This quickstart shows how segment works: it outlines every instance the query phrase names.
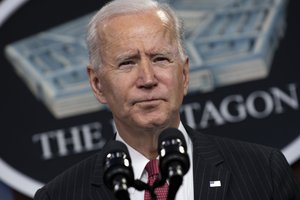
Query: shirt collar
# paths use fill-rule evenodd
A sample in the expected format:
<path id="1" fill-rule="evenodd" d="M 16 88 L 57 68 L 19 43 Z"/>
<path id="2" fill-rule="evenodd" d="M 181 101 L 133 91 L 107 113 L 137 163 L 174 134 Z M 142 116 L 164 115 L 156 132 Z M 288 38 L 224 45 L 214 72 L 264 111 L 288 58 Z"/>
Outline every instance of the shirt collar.
<path id="1" fill-rule="evenodd" d="M 144 168 L 148 162 L 149 160 L 143 155 L 126 143 L 117 131 L 116 138 L 116 140 L 123 142 L 127 147 L 129 152 L 132 163 L 135 163 L 132 166 L 134 174 L 134 178 L 136 179 L 140 179 L 142 175 Z"/>

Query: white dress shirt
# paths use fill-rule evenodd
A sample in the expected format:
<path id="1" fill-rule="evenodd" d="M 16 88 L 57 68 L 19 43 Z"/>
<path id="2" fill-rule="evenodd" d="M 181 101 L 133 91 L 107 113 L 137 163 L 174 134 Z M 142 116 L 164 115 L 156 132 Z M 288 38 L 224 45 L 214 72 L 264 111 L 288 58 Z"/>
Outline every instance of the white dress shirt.
<path id="1" fill-rule="evenodd" d="M 183 179 L 183 183 L 179 189 L 176 195 L 176 200 L 193 200 L 194 198 L 193 175 L 193 165 L 192 152 L 193 152 L 191 139 L 189 137 L 184 127 L 180 121 L 180 124 L 178 128 L 183 134 L 185 138 L 187 145 L 187 151 L 190 161 L 190 168 L 186 175 L 185 175 Z M 139 179 L 147 183 L 148 177 L 146 170 L 144 169 L 149 160 L 140 153 L 126 143 L 121 137 L 117 130 L 116 140 L 123 142 L 127 147 L 131 158 L 134 175 L 134 179 Z M 144 200 L 144 191 L 139 191 L 134 188 L 129 188 L 129 192 L 130 198 L 132 200 Z"/>

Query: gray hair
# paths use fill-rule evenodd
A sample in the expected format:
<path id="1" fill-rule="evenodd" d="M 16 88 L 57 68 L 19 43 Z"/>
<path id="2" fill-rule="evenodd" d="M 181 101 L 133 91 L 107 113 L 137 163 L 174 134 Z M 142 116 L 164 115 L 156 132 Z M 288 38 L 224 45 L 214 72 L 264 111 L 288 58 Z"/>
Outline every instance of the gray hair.
<path id="1" fill-rule="evenodd" d="M 161 10 L 168 16 L 172 23 L 170 24 L 175 32 L 177 43 L 178 41 L 178 48 L 180 56 L 182 59 L 185 57 L 185 53 L 183 45 L 183 25 L 182 21 L 178 18 L 172 9 L 166 4 L 161 4 L 154 0 L 113 0 L 100 9 L 93 17 L 88 24 L 88 28 L 86 37 L 86 41 L 89 55 L 90 64 L 95 68 L 100 68 L 102 64 L 100 39 L 97 31 L 98 25 L 102 23 L 112 17 L 116 15 L 130 13 L 137 13 L 153 9 L 157 10 Z"/>

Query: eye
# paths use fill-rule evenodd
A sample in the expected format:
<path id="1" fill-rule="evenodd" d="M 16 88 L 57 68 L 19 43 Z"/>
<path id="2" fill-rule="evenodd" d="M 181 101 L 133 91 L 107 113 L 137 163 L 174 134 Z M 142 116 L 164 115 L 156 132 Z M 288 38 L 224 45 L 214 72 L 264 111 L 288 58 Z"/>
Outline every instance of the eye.
<path id="1" fill-rule="evenodd" d="M 119 68 L 127 68 L 132 66 L 136 63 L 132 60 L 125 60 L 127 61 L 123 61 L 119 64 Z"/>
<path id="2" fill-rule="evenodd" d="M 156 56 L 153 58 L 153 62 L 155 63 L 162 62 L 170 62 L 170 59 L 168 57 L 164 56 Z"/>

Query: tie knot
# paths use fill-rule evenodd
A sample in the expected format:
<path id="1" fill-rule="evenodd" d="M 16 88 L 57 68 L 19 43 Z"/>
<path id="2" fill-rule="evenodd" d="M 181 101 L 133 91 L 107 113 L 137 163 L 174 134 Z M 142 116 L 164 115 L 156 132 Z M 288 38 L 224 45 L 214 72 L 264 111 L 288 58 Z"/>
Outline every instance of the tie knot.
<path id="1" fill-rule="evenodd" d="M 145 169 L 147 172 L 149 177 L 151 176 L 158 175 L 159 173 L 158 160 L 154 159 L 152 160 L 150 160 L 147 164 L 145 168 Z"/>

